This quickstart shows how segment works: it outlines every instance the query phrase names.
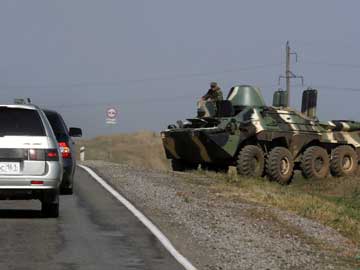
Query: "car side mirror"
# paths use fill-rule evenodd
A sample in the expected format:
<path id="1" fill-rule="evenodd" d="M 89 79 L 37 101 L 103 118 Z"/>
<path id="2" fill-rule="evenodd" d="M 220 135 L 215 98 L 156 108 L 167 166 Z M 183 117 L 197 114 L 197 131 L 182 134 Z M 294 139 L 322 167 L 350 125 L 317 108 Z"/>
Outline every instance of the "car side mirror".
<path id="1" fill-rule="evenodd" d="M 82 137 L 82 130 L 81 128 L 71 127 L 69 129 L 69 135 L 72 137 Z"/>

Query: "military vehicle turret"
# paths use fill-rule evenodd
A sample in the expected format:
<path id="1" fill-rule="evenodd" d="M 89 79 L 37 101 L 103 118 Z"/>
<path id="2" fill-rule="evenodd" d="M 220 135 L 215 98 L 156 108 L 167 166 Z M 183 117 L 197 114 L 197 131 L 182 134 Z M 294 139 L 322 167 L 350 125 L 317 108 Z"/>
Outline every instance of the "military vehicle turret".
<path id="1" fill-rule="evenodd" d="M 266 105 L 259 89 L 248 85 L 239 85 L 231 88 L 226 100 L 216 102 L 207 102 L 198 112 L 198 116 L 184 121 L 178 121 L 176 125 L 170 125 L 167 130 L 160 132 L 167 158 L 171 160 L 173 171 L 181 171 L 197 169 L 200 165 L 203 169 L 218 171 L 227 171 L 229 166 L 236 166 L 238 174 L 249 177 L 267 176 L 270 180 L 277 181 L 282 184 L 289 184 L 295 170 L 300 170 L 305 178 L 324 178 L 330 173 L 334 176 L 346 176 L 354 174 L 357 170 L 360 151 L 360 122 L 345 120 L 338 120 L 322 122 L 315 117 L 317 90 L 305 90 L 303 94 L 302 113 L 287 107 L 284 103 L 284 91 L 276 91 L 273 106 Z"/>

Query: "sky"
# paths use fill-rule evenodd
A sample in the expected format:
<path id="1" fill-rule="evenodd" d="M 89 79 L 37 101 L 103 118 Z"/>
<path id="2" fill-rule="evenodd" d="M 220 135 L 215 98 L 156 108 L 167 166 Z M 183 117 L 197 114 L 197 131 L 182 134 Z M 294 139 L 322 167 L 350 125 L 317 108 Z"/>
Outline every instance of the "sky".
<path id="1" fill-rule="evenodd" d="M 267 103 L 271 105 L 273 92 L 280 87 L 284 88 L 284 80 L 278 86 L 278 76 L 284 74 L 285 44 L 289 39 L 291 48 L 298 53 L 298 63 L 292 58 L 292 72 L 304 76 L 304 86 L 300 80 L 292 80 L 292 105 L 299 110 L 302 90 L 312 86 L 319 90 L 318 115 L 321 120 L 340 119 L 360 120 L 360 54 L 359 1 L 312 0 L 292 1 L 274 0 L 270 1 L 212 0 L 51 0 L 0 0 L 0 78 L 1 104 L 11 103 L 14 98 L 29 97 L 39 106 L 59 111 L 69 126 L 82 127 L 86 138 L 112 133 L 151 130 L 158 132 L 180 119 L 190 118 L 196 116 L 196 100 L 207 91 L 210 81 L 217 81 L 226 94 L 233 85 L 250 84 L 260 87 Z M 105 122 L 105 112 L 108 107 L 115 107 L 118 111 L 117 125 L 108 126 Z"/>

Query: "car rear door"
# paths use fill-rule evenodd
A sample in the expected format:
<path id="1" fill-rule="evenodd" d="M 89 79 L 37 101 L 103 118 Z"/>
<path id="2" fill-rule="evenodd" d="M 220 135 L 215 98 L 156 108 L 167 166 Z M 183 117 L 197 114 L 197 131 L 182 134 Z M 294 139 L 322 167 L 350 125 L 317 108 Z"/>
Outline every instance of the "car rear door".
<path id="1" fill-rule="evenodd" d="M 47 156 L 49 142 L 40 116 L 37 110 L 33 109 L 8 107 L 4 106 L 0 106 L 0 177 L 38 175 L 43 175 L 46 170 L 46 154 Z"/>

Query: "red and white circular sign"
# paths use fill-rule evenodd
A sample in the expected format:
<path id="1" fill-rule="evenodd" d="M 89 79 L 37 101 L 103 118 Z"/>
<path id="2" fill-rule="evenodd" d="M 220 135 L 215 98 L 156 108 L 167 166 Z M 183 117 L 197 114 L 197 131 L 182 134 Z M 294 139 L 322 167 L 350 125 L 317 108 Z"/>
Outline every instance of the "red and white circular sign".
<path id="1" fill-rule="evenodd" d="M 118 113 L 116 109 L 117 108 L 115 108 L 111 107 L 113 108 L 109 108 L 106 110 L 106 114 L 109 119 L 116 119 Z"/>

